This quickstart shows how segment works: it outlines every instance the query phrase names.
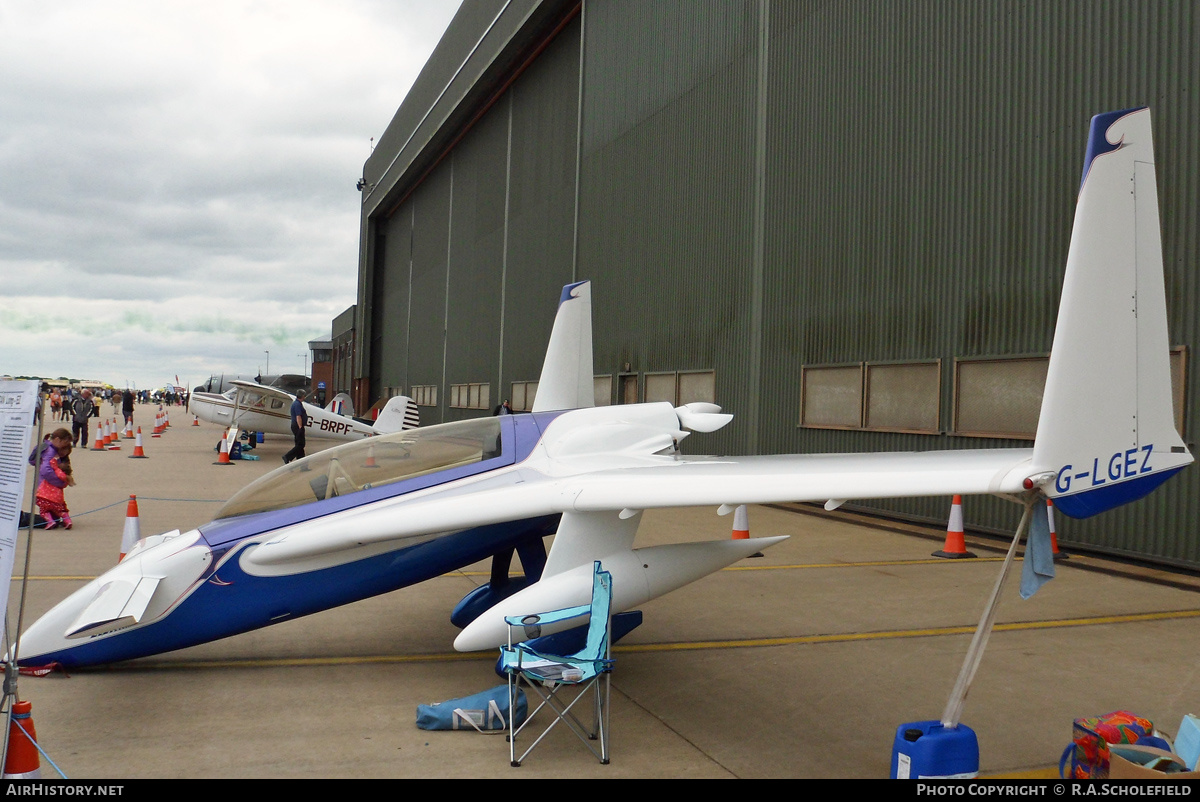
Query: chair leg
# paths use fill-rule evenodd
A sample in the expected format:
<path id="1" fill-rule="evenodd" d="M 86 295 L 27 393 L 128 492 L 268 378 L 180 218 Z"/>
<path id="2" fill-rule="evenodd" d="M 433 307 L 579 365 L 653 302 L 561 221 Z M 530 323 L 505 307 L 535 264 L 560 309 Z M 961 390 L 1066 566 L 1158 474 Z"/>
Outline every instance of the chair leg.
<path id="1" fill-rule="evenodd" d="M 568 728 L 593 755 L 604 764 L 608 764 L 607 749 L 607 719 L 598 709 L 595 714 L 596 728 L 590 733 L 578 718 L 572 708 L 587 695 L 596 693 L 600 681 L 600 677 L 595 677 L 584 687 L 560 684 L 546 691 L 538 682 L 530 681 L 529 686 L 543 701 L 528 714 L 524 723 L 511 736 L 510 761 L 513 766 L 519 766 L 535 747 L 561 722 L 566 724 Z M 549 706 L 556 717 L 519 756 L 515 756 L 515 738 L 544 706 Z M 578 692 L 569 703 L 556 695 L 565 688 L 578 688 Z M 598 752 L 588 741 L 596 739 L 599 734 L 602 749 Z M 592 696 L 593 703 L 598 700 L 599 696 Z"/>
<path id="2" fill-rule="evenodd" d="M 508 681 L 509 709 L 509 732 L 510 754 L 510 766 L 519 768 L 520 764 L 516 759 L 515 754 L 516 735 L 515 712 L 517 708 L 516 701 L 516 692 L 517 688 L 515 683 L 513 674 L 509 672 Z"/>
<path id="3" fill-rule="evenodd" d="M 605 765 L 609 764 L 609 736 L 610 732 L 609 721 L 611 683 L 611 674 L 606 672 L 604 676 L 605 687 L 602 700 L 598 700 L 598 723 L 600 731 L 601 763 Z M 599 686 L 597 682 L 597 691 L 599 694 Z"/>
<path id="4" fill-rule="evenodd" d="M 593 690 L 593 719 L 592 728 L 588 738 L 595 741 L 601 733 L 601 715 L 602 711 L 600 687 L 598 683 L 594 683 Z"/>

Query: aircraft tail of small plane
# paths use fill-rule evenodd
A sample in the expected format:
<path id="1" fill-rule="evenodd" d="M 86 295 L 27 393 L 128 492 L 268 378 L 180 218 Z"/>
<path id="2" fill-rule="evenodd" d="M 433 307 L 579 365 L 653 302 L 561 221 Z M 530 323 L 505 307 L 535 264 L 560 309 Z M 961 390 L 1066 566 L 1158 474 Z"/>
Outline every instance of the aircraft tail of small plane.
<path id="1" fill-rule="evenodd" d="M 419 427 L 419 410 L 414 400 L 406 396 L 393 396 L 381 411 L 373 424 L 373 428 L 377 434 L 386 434 Z"/>
<path id="2" fill-rule="evenodd" d="M 1099 114 L 1092 120 L 1058 317 L 1033 454 L 1033 467 L 1046 475 L 1041 487 L 1061 511 L 1073 517 L 1086 517 L 1142 497 L 1193 460 L 1176 429 L 1173 410 L 1163 266 L 1154 155 L 1149 109 L 1142 108 Z"/>
<path id="3" fill-rule="evenodd" d="M 348 394 L 344 392 L 339 392 L 334 397 L 325 408 L 326 411 L 347 417 L 354 417 L 355 412 L 352 400 Z"/>

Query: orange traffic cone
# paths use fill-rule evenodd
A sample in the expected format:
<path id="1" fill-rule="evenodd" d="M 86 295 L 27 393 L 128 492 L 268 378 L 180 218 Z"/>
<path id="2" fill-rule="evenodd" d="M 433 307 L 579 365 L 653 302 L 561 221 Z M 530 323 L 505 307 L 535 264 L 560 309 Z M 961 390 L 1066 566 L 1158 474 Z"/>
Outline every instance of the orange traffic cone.
<path id="1" fill-rule="evenodd" d="M 740 505 L 735 509 L 733 522 L 731 539 L 736 540 L 745 539 L 749 539 L 748 511 L 745 505 Z"/>
<path id="2" fill-rule="evenodd" d="M 193 423 L 192 426 L 194 426 L 198 427 L 199 425 L 198 417 L 194 415 Z"/>
<path id="3" fill-rule="evenodd" d="M 943 550 L 932 552 L 932 556 L 946 558 L 973 558 L 978 556 L 966 550 L 965 545 L 962 509 L 962 500 L 960 495 L 953 495 L 952 503 L 946 538 Z"/>
<path id="4" fill-rule="evenodd" d="M 1055 523 L 1054 509 L 1053 504 L 1051 499 L 1047 498 L 1047 514 L 1052 546 L 1053 560 L 1058 561 L 1068 559 L 1069 555 L 1064 552 L 1060 552 L 1058 545 Z"/>
<path id="5" fill-rule="evenodd" d="M 227 437 L 223 437 L 219 446 L 219 454 L 218 461 L 212 464 L 219 465 L 232 465 L 229 456 L 229 445 Z"/>
<path id="6" fill-rule="evenodd" d="M 735 509 L 731 536 L 731 540 L 749 539 L 748 511 L 746 505 L 740 505 Z M 765 556 L 761 552 L 757 552 L 749 556 L 753 558 Z"/>
<path id="7" fill-rule="evenodd" d="M 104 448 L 111 444 L 112 440 L 111 423 L 109 419 L 105 419 L 103 422 L 102 435 L 102 441 Z"/>
<path id="8" fill-rule="evenodd" d="M 104 450 L 104 438 L 102 425 L 98 420 L 96 435 L 93 441 L 93 447 L 89 450 L 102 451 Z"/>
<path id="9" fill-rule="evenodd" d="M 40 762 L 36 741 L 37 737 L 31 713 L 31 701 L 15 701 L 13 705 L 8 742 L 8 746 L 3 775 L 3 779 L 41 779 Z"/>
<path id="10" fill-rule="evenodd" d="M 155 414 L 155 424 L 152 430 L 152 437 L 155 438 L 161 437 L 163 430 L 161 409 Z"/>
<path id="11" fill-rule="evenodd" d="M 137 429 L 134 451 L 130 458 L 148 458 L 144 453 L 141 428 L 140 425 Z"/>
<path id="12" fill-rule="evenodd" d="M 378 468 L 373 450 L 373 445 L 369 445 L 368 448 L 366 459 L 364 466 L 366 468 Z"/>
<path id="13" fill-rule="evenodd" d="M 125 427 L 123 435 L 124 439 L 135 439 L 135 435 L 133 430 L 132 421 L 128 419 L 125 423 Z"/>
<path id="14" fill-rule="evenodd" d="M 135 495 L 130 495 L 127 507 L 127 511 L 118 562 L 122 561 L 140 539 L 139 511 Z"/>

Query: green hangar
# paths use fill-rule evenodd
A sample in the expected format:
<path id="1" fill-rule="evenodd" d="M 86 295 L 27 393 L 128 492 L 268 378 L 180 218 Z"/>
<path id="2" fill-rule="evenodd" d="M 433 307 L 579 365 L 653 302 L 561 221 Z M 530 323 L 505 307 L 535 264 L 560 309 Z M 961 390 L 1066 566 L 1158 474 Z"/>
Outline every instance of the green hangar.
<path id="1" fill-rule="evenodd" d="M 780 0 L 466 0 L 364 167 L 352 390 L 359 409 L 398 393 L 416 398 L 425 424 L 488 414 L 506 398 L 517 411 L 531 407 L 561 285 L 593 280 L 596 403 L 715 400 L 736 417 L 726 429 L 685 443 L 692 453 L 777 453 L 918 450 L 1028 445 L 1036 426 L 1090 117 L 1099 112 L 1148 105 L 1153 112 L 1177 424 L 1189 444 L 1197 386 L 1189 361 L 1200 332 L 1196 313 L 1200 159 L 1200 5 L 1174 2 L 1033 2 L 979 3 Z M 1200 468 L 1193 467 L 1141 502 L 1082 521 L 1058 519 L 1061 543 L 1200 569 L 1200 539 L 1193 534 L 1200 496 Z M 1001 499 L 976 498 L 964 509 L 968 526 L 1011 532 L 1017 509 Z M 946 519 L 948 498 L 872 501 L 873 512 L 930 521 Z"/>

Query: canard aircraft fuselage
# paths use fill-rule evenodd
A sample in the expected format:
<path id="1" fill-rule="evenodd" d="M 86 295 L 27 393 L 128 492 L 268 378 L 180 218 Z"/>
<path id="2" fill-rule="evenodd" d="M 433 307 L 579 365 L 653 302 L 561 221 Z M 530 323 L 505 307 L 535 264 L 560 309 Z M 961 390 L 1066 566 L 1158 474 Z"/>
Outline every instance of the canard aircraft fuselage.
<path id="1" fill-rule="evenodd" d="M 462 628 L 454 647 L 468 651 L 500 645 L 507 637 L 504 616 L 587 604 L 595 559 L 613 576 L 613 611 L 630 609 L 777 542 L 778 538 L 709 541 L 634 549 L 633 542 L 644 509 L 680 506 L 715 506 L 723 514 L 738 504 L 960 494 L 994 494 L 1024 500 L 1029 507 L 1048 497 L 1067 515 L 1084 517 L 1142 497 L 1193 460 L 1174 427 L 1163 273 L 1149 111 L 1141 108 L 1093 118 L 1038 430 L 1033 447 L 907 453 L 697 457 L 681 455 L 677 444 L 692 431 L 713 431 L 731 420 L 714 405 L 650 403 L 593 408 L 590 283 L 564 287 L 545 359 L 533 413 L 475 419 L 389 434 L 332 448 L 278 469 L 241 490 L 205 526 L 146 538 L 117 566 L 63 600 L 19 637 L 20 663 L 88 665 L 145 656 L 212 640 L 387 592 L 493 557 L 493 580 L 467 595 L 451 617 Z M 526 578 L 508 582 L 507 565 L 514 551 L 520 554 Z M 542 544 L 548 534 L 556 534 L 548 557 Z"/>

